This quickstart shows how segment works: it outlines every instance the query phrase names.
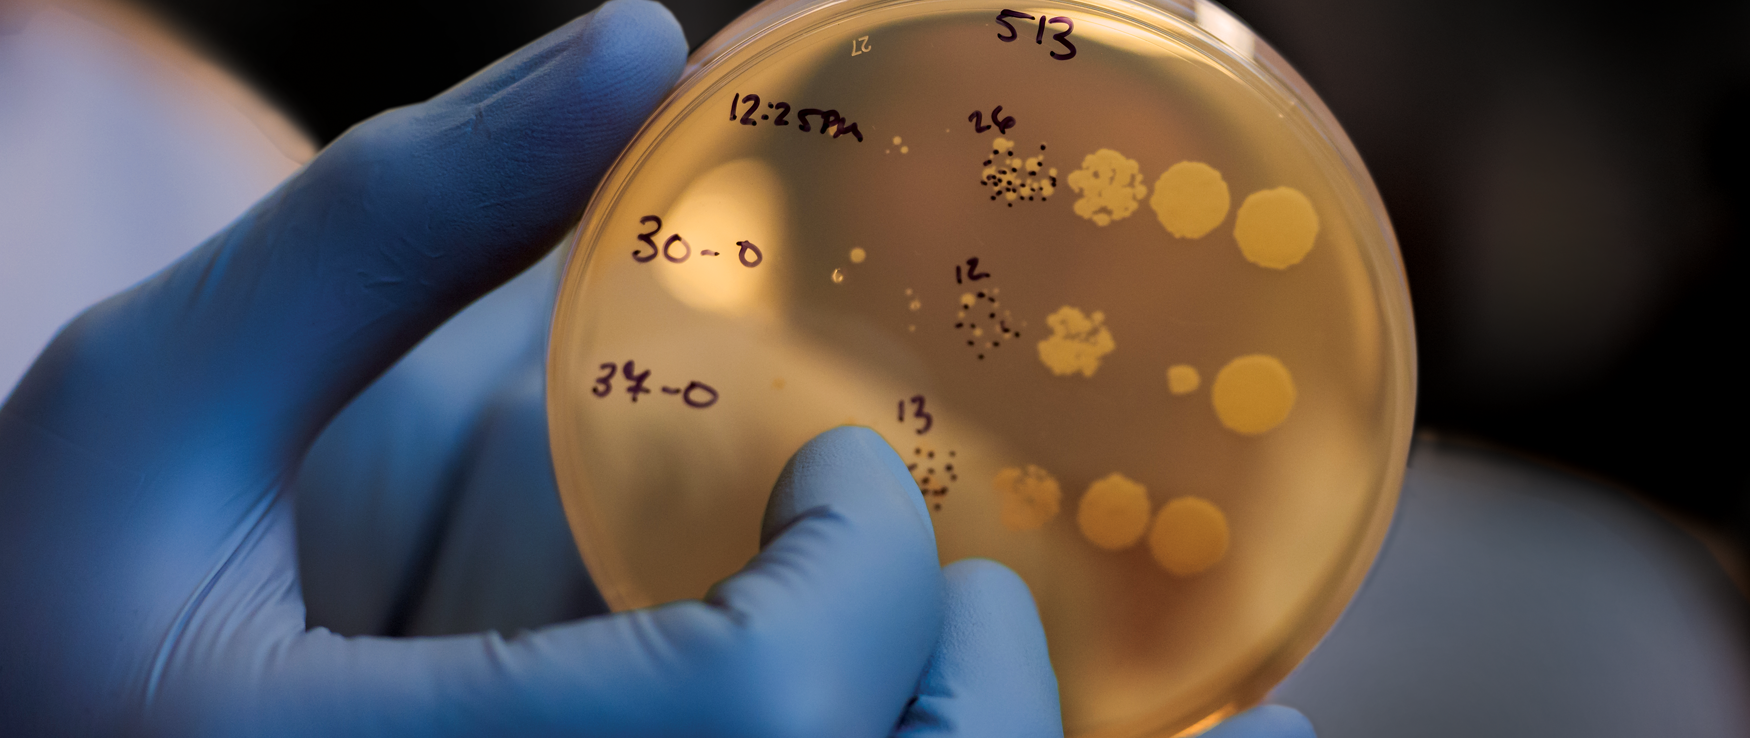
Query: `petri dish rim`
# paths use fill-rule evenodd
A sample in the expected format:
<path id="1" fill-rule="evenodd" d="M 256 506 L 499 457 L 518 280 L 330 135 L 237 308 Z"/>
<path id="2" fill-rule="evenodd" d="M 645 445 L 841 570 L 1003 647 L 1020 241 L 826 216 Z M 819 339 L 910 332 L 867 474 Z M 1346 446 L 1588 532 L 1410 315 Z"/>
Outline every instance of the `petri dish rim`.
<path id="1" fill-rule="evenodd" d="M 1383 345 L 1397 349 L 1384 352 L 1381 380 L 1399 390 L 1386 396 L 1379 415 L 1394 420 L 1386 466 L 1369 505 L 1362 508 L 1355 529 L 1362 531 L 1338 557 L 1348 562 L 1307 593 L 1309 606 L 1288 636 L 1262 655 L 1246 677 L 1199 712 L 1204 716 L 1191 722 L 1148 713 L 1082 735 L 1091 736 L 1186 735 L 1205 729 L 1215 721 L 1260 700 L 1307 655 L 1340 616 L 1368 573 L 1388 533 L 1411 444 L 1416 388 L 1415 336 L 1401 254 L 1377 188 L 1353 145 L 1326 106 L 1275 49 L 1253 32 L 1251 54 L 1242 54 L 1197 21 L 1199 12 L 1227 12 L 1213 3 L 1199 2 L 1196 9 L 1157 0 L 1116 0 L 1100 5 L 1078 0 L 1062 0 L 1048 5 L 1110 20 L 1173 39 L 1256 92 L 1260 82 L 1281 116 L 1290 121 L 1303 146 L 1343 171 L 1354 198 L 1341 198 L 1356 223 L 1372 222 L 1384 248 L 1359 248 L 1375 297 Z M 565 387 L 558 349 L 588 288 L 583 281 L 606 223 L 599 215 L 615 210 L 630 181 L 667 136 L 733 79 L 800 42 L 872 14 L 906 8 L 960 5 L 950 0 L 766 0 L 710 39 L 692 55 L 680 81 L 633 137 L 600 181 L 578 226 L 568 240 L 562 283 L 577 289 L 562 289 L 554 308 L 547 370 L 548 388 Z M 562 495 L 575 540 L 607 603 L 617 611 L 658 604 L 625 587 L 629 580 L 616 555 L 595 542 L 606 541 L 586 494 Z M 568 423 L 560 422 L 565 392 L 548 392 L 551 449 L 560 486 L 586 477 L 570 453 L 579 443 Z M 1227 19 L 1250 34 L 1250 29 L 1229 15 Z"/>

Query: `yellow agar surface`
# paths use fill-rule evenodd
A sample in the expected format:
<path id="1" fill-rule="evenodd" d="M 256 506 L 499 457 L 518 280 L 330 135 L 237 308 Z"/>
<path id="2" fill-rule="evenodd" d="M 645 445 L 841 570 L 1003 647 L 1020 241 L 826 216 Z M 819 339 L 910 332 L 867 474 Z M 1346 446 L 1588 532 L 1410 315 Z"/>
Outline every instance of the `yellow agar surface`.
<path id="1" fill-rule="evenodd" d="M 1127 217 L 1135 211 L 1137 204 L 1148 192 L 1138 162 L 1127 158 L 1116 150 L 1102 148 L 1084 158 L 1081 169 L 1070 173 L 1066 180 L 1072 190 L 1083 195 L 1074 203 L 1074 213 L 1101 226 Z"/>
<path id="2" fill-rule="evenodd" d="M 1163 569 L 1176 576 L 1189 576 L 1201 573 L 1213 567 L 1224 558 L 1228 549 L 1230 533 L 1226 518 L 1220 509 L 1210 501 L 1197 497 L 1188 496 L 1174 499 L 1165 504 L 1156 517 L 1149 535 L 1149 548 L 1154 559 Z"/>
<path id="3" fill-rule="evenodd" d="M 1133 546 L 1141 538 L 1149 523 L 1149 502 L 1145 486 L 1115 472 L 1093 483 L 1083 495 L 1078 508 L 1077 522 L 1080 530 L 1089 542 L 1102 549 L 1119 550 Z"/>
<path id="4" fill-rule="evenodd" d="M 1000 470 L 993 480 L 993 486 L 1001 501 L 1000 520 L 1006 529 L 1016 531 L 1037 530 L 1059 513 L 1062 494 L 1058 481 L 1047 472 L 1036 465 L 1029 464 L 1022 468 L 1010 467 Z"/>
<path id="5" fill-rule="evenodd" d="M 1085 377 L 1092 377 L 1099 368 L 1103 357 L 1115 349 L 1116 344 L 1108 329 L 1103 325 L 1104 315 L 1100 310 L 1087 315 L 1075 307 L 1065 306 L 1045 318 L 1054 335 L 1037 343 L 1038 357 L 1055 376 L 1068 376 L 1079 372 Z"/>
<path id="6" fill-rule="evenodd" d="M 1219 226 L 1225 219 L 1231 203 L 1229 190 L 1219 171 L 1202 162 L 1182 161 L 1170 167 L 1158 178 L 1150 203 L 1161 224 L 1176 238 L 1201 238 Z"/>
<path id="7" fill-rule="evenodd" d="M 1318 215 L 1310 200 L 1298 190 L 1287 186 L 1253 193 L 1247 197 L 1237 213 L 1234 234 L 1240 250 L 1247 260 L 1262 267 L 1281 270 L 1299 263 L 1313 247 L 1319 228 Z"/>
<path id="8" fill-rule="evenodd" d="M 1218 372 L 1211 390 L 1212 403 L 1222 425 L 1244 435 L 1256 435 L 1272 430 L 1286 420 L 1295 403 L 1297 394 L 1291 373 L 1279 359 L 1269 355 L 1254 354 L 1239 357 L 1231 361 Z"/>
<path id="9" fill-rule="evenodd" d="M 1182 364 L 1170 366 L 1166 373 L 1169 390 L 1173 395 L 1184 395 L 1195 391 L 1201 385 L 1201 378 L 1199 373 L 1193 366 Z"/>
<path id="10" fill-rule="evenodd" d="M 942 563 L 978 556 L 1006 564 L 1029 584 L 1050 644 L 1070 738 L 1171 736 L 1224 708 L 1254 703 L 1312 647 L 1355 588 L 1389 521 L 1408 440 L 1414 344 L 1393 241 L 1362 166 L 1317 102 L 1266 45 L 1227 48 L 1244 26 L 1210 31 L 1216 12 L 1176 15 L 1179 4 L 1120 0 L 1016 10 L 1012 43 L 994 7 L 965 0 L 849 0 L 811 5 L 765 4 L 763 18 L 701 46 L 682 80 L 604 177 L 576 234 L 553 322 L 547 389 L 553 458 L 565 511 L 602 596 L 617 610 L 699 598 L 754 557 L 773 481 L 800 445 L 842 422 L 866 423 L 898 450 L 927 506 Z M 1257 439 L 1226 428 L 1203 402 L 1225 360 L 1255 351 L 1283 358 L 1301 390 L 1287 421 Z M 1166 574 L 1144 541 L 1168 497 L 1191 491 L 1218 502 L 1236 534 L 1227 557 L 1190 580 Z M 1316 251 L 1284 271 L 1261 268 L 1225 244 L 1255 246 L 1246 195 L 1284 185 L 1303 195 L 1317 215 Z M 1113 553 L 1092 543 L 1081 528 L 1084 498 L 1093 512 L 1114 469 L 1133 480 L 1131 548 Z M 1197 388 L 1163 403 L 1176 364 L 1199 371 Z M 1195 244 L 1164 243 L 1197 233 L 1198 191 L 1214 224 Z M 1029 463 L 1058 481 L 1058 515 L 1048 518 L 1048 487 Z M 1224 215 L 1213 215 L 1216 178 L 1230 189 Z M 1017 468 L 1011 501 L 997 477 Z M 872 41 L 853 57 L 846 36 Z"/>

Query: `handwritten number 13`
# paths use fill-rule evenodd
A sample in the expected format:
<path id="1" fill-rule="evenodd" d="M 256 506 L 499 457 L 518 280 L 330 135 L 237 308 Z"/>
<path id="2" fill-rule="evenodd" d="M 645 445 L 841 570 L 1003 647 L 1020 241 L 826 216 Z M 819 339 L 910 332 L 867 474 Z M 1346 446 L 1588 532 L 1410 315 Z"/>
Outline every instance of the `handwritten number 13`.
<path id="1" fill-rule="evenodd" d="M 912 417 L 924 421 L 924 425 L 916 430 L 917 435 L 922 435 L 928 432 L 933 426 L 933 416 L 925 410 L 925 398 L 921 395 L 916 395 L 909 399 L 914 406 Z M 898 419 L 903 423 L 906 419 L 906 400 L 902 399 L 897 403 Z"/>
<path id="2" fill-rule="evenodd" d="M 1075 26 L 1072 20 L 1063 16 L 1047 17 L 1042 15 L 1037 17 L 1039 23 L 1036 35 L 1036 44 L 1043 44 L 1047 24 L 1062 25 L 1066 28 L 1061 32 L 1053 34 L 1052 38 L 1066 49 L 1068 53 L 1050 52 L 1051 57 L 1058 60 L 1069 60 L 1076 55 L 1076 47 L 1068 40 Z M 1012 42 L 1018 39 L 1018 30 L 1009 23 L 1007 19 L 1035 20 L 1035 16 L 1010 9 L 1003 9 L 995 20 L 1006 29 L 1007 34 L 999 33 L 997 38 L 1004 42 Z"/>

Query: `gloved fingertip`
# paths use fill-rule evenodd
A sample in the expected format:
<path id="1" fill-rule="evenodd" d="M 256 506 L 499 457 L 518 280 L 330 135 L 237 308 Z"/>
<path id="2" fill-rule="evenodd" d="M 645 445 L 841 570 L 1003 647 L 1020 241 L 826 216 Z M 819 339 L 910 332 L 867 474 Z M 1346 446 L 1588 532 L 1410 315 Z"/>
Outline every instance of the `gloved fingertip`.
<path id="1" fill-rule="evenodd" d="M 827 433 L 845 432 L 845 436 L 854 437 L 868 455 L 875 460 L 879 468 L 897 485 L 908 492 L 919 492 L 905 495 L 919 519 L 929 531 L 933 542 L 933 527 L 927 503 L 918 488 L 918 484 L 898 452 L 877 432 L 865 426 L 842 426 Z"/>
<path id="2" fill-rule="evenodd" d="M 842 493 L 847 484 L 885 489 L 901 494 L 934 541 L 927 508 L 914 480 L 898 455 L 877 432 L 862 426 L 842 426 L 824 432 L 807 442 L 790 460 L 782 471 L 766 509 L 761 540 L 762 547 L 807 511 L 838 502 L 849 502 Z"/>
<path id="3" fill-rule="evenodd" d="M 972 602 L 983 602 L 988 607 L 1032 614 L 1031 620 L 1037 621 L 1036 607 L 1029 588 L 1020 576 L 1003 564 L 989 559 L 971 558 L 957 561 L 944 567 L 944 576 L 948 585 L 951 601 Z"/>
<path id="4" fill-rule="evenodd" d="M 649 48 L 668 63 L 662 66 L 677 70 L 685 61 L 687 47 L 683 30 L 678 20 L 666 6 L 654 0 L 610 0 L 591 13 L 596 21 L 615 32 L 635 35 L 632 40 Z"/>
<path id="5" fill-rule="evenodd" d="M 1299 711 L 1287 706 L 1266 704 L 1256 707 L 1229 718 L 1203 734 L 1203 738 L 1317 738 L 1311 722 Z"/>

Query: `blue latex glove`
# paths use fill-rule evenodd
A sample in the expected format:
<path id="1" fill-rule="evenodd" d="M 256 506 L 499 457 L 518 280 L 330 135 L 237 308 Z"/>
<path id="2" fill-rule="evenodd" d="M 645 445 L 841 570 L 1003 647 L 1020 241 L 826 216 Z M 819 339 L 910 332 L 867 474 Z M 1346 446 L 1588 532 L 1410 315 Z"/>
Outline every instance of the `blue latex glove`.
<path id="1" fill-rule="evenodd" d="M 944 584 L 926 512 L 902 463 L 868 431 L 837 431 L 801 450 L 774 490 L 762 554 L 703 601 L 556 626 L 505 640 L 495 634 L 400 641 L 305 630 L 285 481 L 319 430 L 349 399 L 445 318 L 534 261 L 575 218 L 599 173 L 678 74 L 685 53 L 680 31 L 659 5 L 618 1 L 580 19 L 427 104 L 391 111 L 358 127 L 244 216 L 164 272 L 81 315 L 53 342 L 0 410 L 0 711 L 0 733 L 16 734 L 317 735 L 361 734 L 886 735 L 895 727 L 925 670 L 943 625 Z"/>
<path id="2" fill-rule="evenodd" d="M 885 735 L 895 731 L 1014 736 L 1059 734 L 1054 683 L 1031 599 L 1011 572 L 984 561 L 938 568 L 927 514 L 903 465 L 872 432 L 847 429 L 827 434 L 801 450 L 775 486 L 758 557 L 701 601 L 576 622 L 503 638 L 495 634 L 420 639 L 346 638 L 305 626 L 286 481 L 318 432 L 348 400 L 447 317 L 535 260 L 577 215 L 597 176 L 678 73 L 684 48 L 672 19 L 655 4 L 619 0 L 563 28 L 428 103 L 386 113 L 356 128 L 250 212 L 158 276 L 89 310 L 63 330 L 0 410 L 0 734 L 300 735 L 593 734 L 626 735 Z"/>

